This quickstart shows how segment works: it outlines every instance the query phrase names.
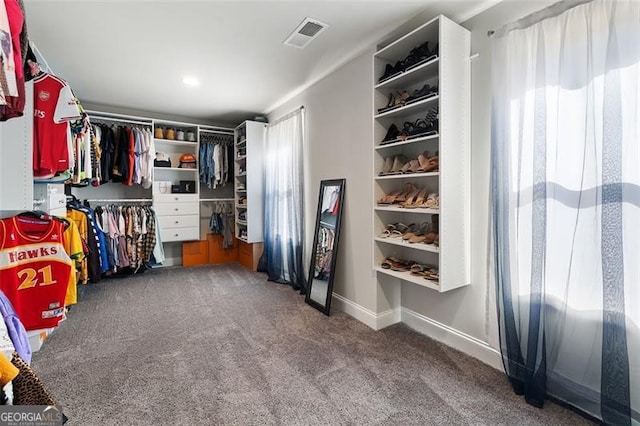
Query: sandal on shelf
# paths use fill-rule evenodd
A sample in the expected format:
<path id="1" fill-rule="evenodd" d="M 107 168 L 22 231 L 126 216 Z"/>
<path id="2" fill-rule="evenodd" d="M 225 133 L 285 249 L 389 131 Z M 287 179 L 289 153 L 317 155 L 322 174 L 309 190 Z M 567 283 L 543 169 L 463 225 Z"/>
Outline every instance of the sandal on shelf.
<path id="1" fill-rule="evenodd" d="M 394 257 L 390 256 L 390 257 L 385 258 L 381 264 L 381 267 L 384 269 L 391 269 L 392 265 L 393 264 L 399 262 L 400 262 L 400 260 Z"/>
<path id="2" fill-rule="evenodd" d="M 409 240 L 417 231 L 418 233 L 419 226 L 416 224 L 412 223 L 403 234 L 402 237 L 403 240 Z"/>
<path id="3" fill-rule="evenodd" d="M 431 156 L 429 152 L 426 151 L 418 156 L 418 162 L 421 164 L 417 172 L 424 173 L 436 171 L 439 167 L 439 159 L 438 155 Z"/>
<path id="4" fill-rule="evenodd" d="M 399 130 L 395 124 L 391 124 L 391 125 L 387 131 L 387 133 L 384 138 L 379 145 L 383 145 L 395 142 L 397 139 L 399 132 Z"/>
<path id="5" fill-rule="evenodd" d="M 384 195 L 381 199 L 378 200 L 378 204 L 382 204 L 384 205 L 389 204 L 393 204 L 396 198 L 402 194 L 402 191 L 398 190 L 399 191 L 394 191 L 388 195 Z"/>
<path id="6" fill-rule="evenodd" d="M 402 155 L 399 155 L 394 158 L 393 165 L 391 171 L 386 174 L 392 175 L 401 174 L 402 174 L 402 170 L 407 162 L 408 162 L 406 158 Z"/>
<path id="7" fill-rule="evenodd" d="M 438 237 L 438 234 L 435 232 L 427 232 L 423 241 L 426 244 L 434 244 Z"/>
<path id="8" fill-rule="evenodd" d="M 416 264 L 412 265 L 410 269 L 410 274 L 416 276 L 422 276 L 428 271 L 430 267 L 426 265 L 416 263 Z"/>
<path id="9" fill-rule="evenodd" d="M 429 222 L 423 222 L 420 227 L 418 232 L 409 238 L 408 242 L 412 244 L 416 243 L 420 243 L 425 241 L 426 235 L 429 230 L 431 226 Z"/>
<path id="10" fill-rule="evenodd" d="M 399 272 L 404 272 L 409 271 L 410 267 L 416 262 L 410 261 L 401 260 L 397 262 L 393 262 L 391 265 L 391 270 Z"/>
<path id="11" fill-rule="evenodd" d="M 414 192 L 417 188 L 413 183 L 409 182 L 408 182 L 406 183 L 405 183 L 403 191 L 401 195 L 395 198 L 395 203 L 402 204 L 406 201 L 410 194 Z"/>
<path id="12" fill-rule="evenodd" d="M 379 174 L 379 176 L 383 176 L 389 174 L 391 171 L 393 167 L 393 161 L 392 157 L 387 157 L 385 160 L 385 162 L 382 170 Z"/>
<path id="13" fill-rule="evenodd" d="M 419 188 L 415 187 L 415 188 L 406 199 L 404 203 L 403 202 L 401 207 L 408 207 L 412 205 L 419 194 L 421 190 Z"/>
<path id="14" fill-rule="evenodd" d="M 416 208 L 421 206 L 424 202 L 426 196 L 428 192 L 428 188 L 424 187 L 418 194 L 414 202 L 410 205 L 406 205 L 403 207 L 408 208 Z"/>
<path id="15" fill-rule="evenodd" d="M 430 193 L 424 202 L 421 207 L 435 209 L 439 209 L 439 195 L 436 193 Z"/>
<path id="16" fill-rule="evenodd" d="M 402 170 L 403 175 L 404 174 L 408 174 L 415 173 L 415 169 L 416 171 L 418 167 L 419 169 L 419 163 L 415 160 L 409 160 L 405 165 Z"/>

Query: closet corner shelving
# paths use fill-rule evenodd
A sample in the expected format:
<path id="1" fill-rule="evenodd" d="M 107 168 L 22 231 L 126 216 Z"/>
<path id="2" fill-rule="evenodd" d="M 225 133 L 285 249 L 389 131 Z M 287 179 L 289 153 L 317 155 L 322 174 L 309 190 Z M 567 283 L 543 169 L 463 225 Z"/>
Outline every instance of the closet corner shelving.
<path id="1" fill-rule="evenodd" d="M 377 51 L 374 55 L 373 119 L 374 133 L 374 234 L 374 267 L 378 284 L 382 282 L 411 283 L 441 292 L 470 285 L 470 60 L 470 31 L 441 15 Z M 394 205 L 381 205 L 376 201 L 395 190 L 400 190 L 408 181 L 421 188 L 428 187 L 430 192 L 439 194 L 439 208 L 404 208 Z M 408 159 L 416 159 L 423 151 L 438 152 L 439 168 L 434 172 L 379 176 L 387 158 L 401 155 Z M 418 224 L 430 221 L 439 233 L 439 245 L 420 243 L 411 244 L 399 238 L 381 238 L 386 225 L 395 223 Z M 405 122 L 415 122 L 437 106 L 438 133 L 381 145 L 392 123 L 402 130 Z M 425 62 L 379 83 L 388 63 L 393 67 L 397 61 L 405 59 L 412 50 L 428 41 L 431 49 L 438 43 L 439 53 Z M 439 281 L 381 267 L 383 260 L 389 256 L 438 268 Z M 406 90 L 410 94 L 426 85 L 438 85 L 437 93 L 428 98 L 381 112 L 377 110 L 387 105 L 391 93 Z"/>
<path id="2" fill-rule="evenodd" d="M 236 227 L 236 237 L 239 242 L 238 261 L 248 269 L 257 270 L 257 265 L 263 249 L 264 229 L 264 209 L 263 204 L 264 190 L 263 179 L 264 145 L 266 129 L 266 123 L 252 121 L 246 121 L 237 126 L 234 132 L 235 219 Z"/>
<path id="3" fill-rule="evenodd" d="M 154 124 L 154 140 L 156 152 L 168 155 L 171 160 L 171 167 L 154 167 L 153 204 L 160 225 L 161 235 L 163 243 L 200 240 L 199 201 L 199 126 L 187 123 L 156 120 Z M 191 154 L 197 159 L 196 168 L 180 168 L 180 157 L 184 154 Z M 194 192 L 184 193 L 173 193 L 171 187 L 187 181 L 192 188 Z M 178 132 L 183 132 L 184 136 L 178 140 Z M 163 138 L 157 137 L 158 133 L 162 133 Z M 169 132 L 174 135 L 168 139 Z"/>

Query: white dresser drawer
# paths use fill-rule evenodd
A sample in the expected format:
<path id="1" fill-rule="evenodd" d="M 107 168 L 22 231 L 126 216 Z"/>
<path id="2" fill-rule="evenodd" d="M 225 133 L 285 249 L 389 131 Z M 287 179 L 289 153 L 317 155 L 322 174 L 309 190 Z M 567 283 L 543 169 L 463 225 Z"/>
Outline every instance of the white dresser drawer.
<path id="1" fill-rule="evenodd" d="M 199 194 L 177 194 L 173 193 L 171 194 L 154 194 L 153 197 L 155 203 L 172 203 L 181 202 L 179 203 L 188 202 L 199 202 Z"/>
<path id="2" fill-rule="evenodd" d="M 172 203 L 154 203 L 154 208 L 156 212 L 157 216 L 164 216 L 187 215 L 199 215 L 199 202 L 174 202 Z"/>
<path id="3" fill-rule="evenodd" d="M 188 228 L 169 228 L 160 230 L 161 234 L 162 242 L 186 241 L 199 240 L 199 227 L 190 227 Z"/>
<path id="4" fill-rule="evenodd" d="M 199 215 L 172 215 L 170 216 L 158 216 L 158 220 L 160 228 L 161 229 L 179 228 L 198 227 L 199 225 Z"/>

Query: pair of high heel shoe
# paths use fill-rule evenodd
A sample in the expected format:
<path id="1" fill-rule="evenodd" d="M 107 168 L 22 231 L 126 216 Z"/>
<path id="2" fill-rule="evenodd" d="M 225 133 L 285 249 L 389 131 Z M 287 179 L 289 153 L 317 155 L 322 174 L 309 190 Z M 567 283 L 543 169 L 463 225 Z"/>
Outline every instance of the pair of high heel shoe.
<path id="1" fill-rule="evenodd" d="M 439 53 L 439 47 L 438 43 L 433 44 L 430 49 L 428 41 L 411 50 L 409 54 L 405 59 L 396 61 L 395 65 L 386 64 L 384 74 L 379 78 L 378 83 L 381 83 L 385 81 L 410 70 L 437 57 Z"/>
<path id="2" fill-rule="evenodd" d="M 403 208 L 422 208 L 439 209 L 439 197 L 438 193 L 432 192 L 426 187 L 421 189 L 412 183 L 407 182 L 402 190 L 396 191 L 384 196 L 378 200 L 378 204 L 385 205 L 391 205 L 396 204 Z"/>
<path id="3" fill-rule="evenodd" d="M 407 225 L 399 223 L 388 224 L 382 234 L 379 235 L 379 238 L 400 238 L 408 243 L 413 244 L 417 243 L 434 244 L 438 238 L 438 233 L 433 223 L 428 222 L 424 222 L 419 225 L 414 223 Z"/>
<path id="4" fill-rule="evenodd" d="M 437 171 L 439 167 L 439 159 L 438 152 L 433 155 L 426 151 L 418 155 L 417 159 L 407 160 L 405 156 L 401 155 L 398 155 L 394 157 L 386 157 L 383 169 L 379 174 L 380 176 L 402 174 L 421 173 L 425 173 Z"/>
<path id="5" fill-rule="evenodd" d="M 403 124 L 403 129 L 399 130 L 395 124 L 391 124 L 384 138 L 380 143 L 380 145 L 385 145 L 394 143 L 437 134 L 439 130 L 439 117 L 438 106 L 430 109 L 424 118 L 420 118 L 413 122 L 407 121 Z"/>
<path id="6" fill-rule="evenodd" d="M 438 86 L 432 86 L 426 83 L 422 88 L 414 90 L 411 94 L 406 90 L 393 92 L 389 94 L 387 105 L 378 109 L 378 113 L 381 113 L 420 101 L 438 95 Z"/>

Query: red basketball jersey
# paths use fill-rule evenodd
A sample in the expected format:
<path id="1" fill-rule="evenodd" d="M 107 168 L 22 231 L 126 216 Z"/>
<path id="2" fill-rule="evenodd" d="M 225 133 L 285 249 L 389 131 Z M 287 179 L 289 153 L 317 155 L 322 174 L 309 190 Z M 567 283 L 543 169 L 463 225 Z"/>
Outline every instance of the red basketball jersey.
<path id="1" fill-rule="evenodd" d="M 47 223 L 28 218 L 14 217 L 0 220 L 0 288 L 11 302 L 26 330 L 49 328 L 57 326 L 64 313 L 64 303 L 72 265 L 72 261 L 64 249 L 64 225 L 56 220 Z"/>

